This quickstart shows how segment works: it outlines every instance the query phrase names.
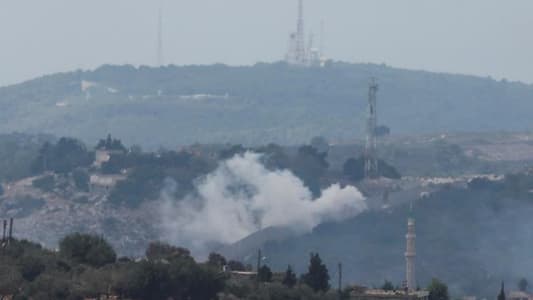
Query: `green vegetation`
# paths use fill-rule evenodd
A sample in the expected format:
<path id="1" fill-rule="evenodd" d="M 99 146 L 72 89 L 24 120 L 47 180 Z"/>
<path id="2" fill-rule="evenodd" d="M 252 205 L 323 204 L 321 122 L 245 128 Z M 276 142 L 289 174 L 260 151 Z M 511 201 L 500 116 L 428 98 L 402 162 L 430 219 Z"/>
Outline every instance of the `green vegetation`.
<path id="1" fill-rule="evenodd" d="M 258 274 L 258 281 L 261 282 L 271 282 L 273 274 L 270 268 L 266 265 L 262 265 L 259 269 Z"/>
<path id="2" fill-rule="evenodd" d="M 499 287 L 501 278 L 509 278 L 518 282 L 517 270 L 522 270 L 520 275 L 531 267 L 528 246 L 533 243 L 533 237 L 528 234 L 528 228 L 533 225 L 530 216 L 533 212 L 533 172 L 509 174 L 500 180 L 477 179 L 470 182 L 469 187 L 458 185 L 445 186 L 413 202 L 414 216 L 416 220 L 417 252 L 417 273 L 421 286 L 426 286 L 425 278 L 437 277 L 450 284 L 451 293 L 455 295 L 477 295 L 492 298 Z M 317 226 L 311 233 L 281 241 L 266 242 L 258 246 L 270 256 L 269 265 L 274 269 L 285 269 L 288 261 L 299 273 L 308 268 L 310 262 L 300 255 L 311 249 L 320 252 L 324 263 L 330 270 L 338 264 L 338 259 L 343 258 L 343 278 L 383 284 L 383 273 L 392 278 L 404 278 L 405 262 L 399 250 L 405 248 L 406 221 L 409 215 L 409 200 L 385 211 L 367 211 L 354 218 L 336 223 L 327 223 Z M 506 247 L 488 247 L 498 242 Z M 249 252 L 243 251 L 243 257 L 254 253 L 252 248 Z M 450 258 L 455 262 L 450 264 Z"/>
<path id="3" fill-rule="evenodd" d="M 439 280 L 434 278 L 431 282 L 428 287 L 429 295 L 429 300 L 449 300 L 448 288 L 446 284 L 445 284 Z"/>
<path id="4" fill-rule="evenodd" d="M 32 181 L 32 186 L 41 190 L 45 192 L 51 192 L 55 187 L 55 176 L 53 175 L 43 175 L 45 176 L 36 179 Z"/>
<path id="5" fill-rule="evenodd" d="M 296 275 L 293 271 L 291 266 L 289 265 L 286 270 L 285 275 L 283 279 L 282 284 L 290 288 L 291 288 L 296 285 L 297 281 Z"/>
<path id="6" fill-rule="evenodd" d="M 384 283 L 381 287 L 381 289 L 382 289 L 386 291 L 391 291 L 395 290 L 395 288 L 393 284 L 393 283 L 387 280 L 386 279 Z"/>
<path id="7" fill-rule="evenodd" d="M 103 66 L 93 71 L 79 71 L 46 76 L 17 85 L 0 88 L 0 121 L 6 131 L 33 131 L 37 128 L 58 136 L 73 135 L 92 145 L 110 132 L 121 137 L 126 144 L 141 144 L 146 148 L 156 149 L 161 145 L 168 147 L 197 143 L 235 143 L 260 144 L 266 141 L 284 144 L 297 144 L 306 142 L 316 135 L 322 135 L 332 140 L 349 140 L 363 135 L 368 82 L 370 76 L 378 77 L 380 84 L 379 100 L 380 118 L 396 134 L 453 131 L 467 131 L 522 130 L 533 125 L 528 112 L 532 111 L 533 86 L 524 84 L 477 77 L 395 69 L 384 65 L 333 63 L 324 68 L 295 69 L 281 63 L 242 67 L 233 67 L 221 65 L 203 66 L 168 66 L 159 68 L 124 66 Z M 83 80 L 97 84 L 85 92 L 81 91 L 79 83 Z M 197 99 L 189 96 L 202 94 L 219 95 L 213 98 Z M 59 98 L 68 103 L 67 109 L 55 106 Z"/>
<path id="8" fill-rule="evenodd" d="M 365 160 L 363 156 L 356 159 L 352 157 L 346 161 L 343 166 L 343 173 L 351 180 L 356 181 L 360 181 L 365 178 L 364 163 Z M 397 170 L 382 160 L 378 160 L 378 175 L 386 178 L 397 179 L 401 179 L 401 176 Z"/>
<path id="9" fill-rule="evenodd" d="M 98 145 L 97 143 L 96 149 L 100 150 L 115 151 L 122 152 L 126 152 L 127 150 L 123 144 L 122 144 L 121 140 L 112 138 L 110 133 L 107 137 L 108 138 L 99 140 Z"/>
<path id="10" fill-rule="evenodd" d="M 88 173 L 85 169 L 77 168 L 72 173 L 72 175 L 76 188 L 82 191 L 87 192 L 89 191 L 90 177 Z"/>
<path id="11" fill-rule="evenodd" d="M 243 300 L 262 299 L 267 300 L 290 299 L 336 299 L 336 293 L 325 293 L 323 282 L 317 292 L 302 282 L 298 283 L 290 267 L 282 283 L 266 265 L 259 270 L 259 284 L 254 277 L 246 278 L 235 277 L 229 273 L 221 271 L 218 264 L 227 260 L 218 254 L 211 255 L 207 263 L 197 263 L 189 254 L 188 250 L 159 242 L 154 242 L 147 248 L 145 259 L 134 261 L 128 258 L 121 258 L 117 260 L 114 251 L 105 240 L 97 236 L 76 233 L 61 239 L 59 252 L 50 251 L 32 242 L 15 240 L 0 252 L 0 296 L 12 295 L 17 299 L 34 299 L 51 300 L 97 298 L 104 296 L 116 296 L 120 299 L 133 300 L 186 299 L 195 300 L 226 299 Z M 324 275 L 318 255 L 314 256 L 319 270 L 310 269 L 310 272 Z"/>
<path id="12" fill-rule="evenodd" d="M 321 259 L 318 253 L 311 253 L 309 265 L 307 273 L 303 275 L 303 281 L 309 286 L 316 292 L 320 291 L 324 292 L 328 291 L 330 287 L 329 283 L 329 279 L 330 279 L 327 267 L 323 264 Z"/>
<path id="13" fill-rule="evenodd" d="M 37 155 L 39 150 L 44 142 L 53 140 L 53 137 L 42 135 L 30 135 L 15 133 L 11 134 L 0 134 L 0 182 L 4 182 L 21 179 L 32 175 L 31 165 Z"/>
<path id="14" fill-rule="evenodd" d="M 518 286 L 519 290 L 523 292 L 527 292 L 528 291 L 528 287 L 529 283 L 528 283 L 527 279 L 523 278 L 521 278 L 518 283 Z"/>
<path id="15" fill-rule="evenodd" d="M 62 239 L 59 244 L 60 253 L 64 257 L 81 264 L 89 265 L 95 267 L 100 267 L 115 262 L 116 258 L 116 254 L 111 246 L 101 237 L 90 235 L 86 235 L 77 233 L 68 236 Z"/>
<path id="16" fill-rule="evenodd" d="M 65 174 L 71 172 L 77 168 L 82 167 L 87 167 L 93 163 L 94 159 L 94 152 L 88 151 L 83 143 L 73 138 L 61 138 L 57 143 L 53 144 L 46 142 L 39 151 L 39 154 L 32 164 L 32 169 L 36 174 L 47 171 L 52 171 L 56 173 Z"/>
<path id="17" fill-rule="evenodd" d="M 502 282 L 500 291 L 497 297 L 497 300 L 505 300 L 506 298 L 504 287 L 504 283 Z"/>
<path id="18" fill-rule="evenodd" d="M 157 199 L 166 178 L 170 178 L 174 180 L 179 188 L 176 197 L 183 196 L 192 191 L 194 187 L 193 181 L 200 176 L 204 175 L 211 171 L 212 167 L 209 161 L 204 158 L 195 156 L 185 152 L 166 151 L 159 153 L 139 153 L 131 152 L 123 154 L 116 154 L 112 155 L 110 161 L 101 166 L 103 170 L 109 173 L 114 173 L 124 169 L 129 170 L 127 179 L 118 183 L 111 192 L 110 199 L 113 204 L 120 205 L 125 205 L 129 207 L 138 207 L 143 201 Z"/>
<path id="19" fill-rule="evenodd" d="M 145 253 L 146 258 L 150 260 L 155 261 L 166 259 L 170 260 L 180 258 L 191 258 L 189 249 L 172 246 L 168 244 L 161 242 L 153 242 L 149 244 L 149 245 Z"/>

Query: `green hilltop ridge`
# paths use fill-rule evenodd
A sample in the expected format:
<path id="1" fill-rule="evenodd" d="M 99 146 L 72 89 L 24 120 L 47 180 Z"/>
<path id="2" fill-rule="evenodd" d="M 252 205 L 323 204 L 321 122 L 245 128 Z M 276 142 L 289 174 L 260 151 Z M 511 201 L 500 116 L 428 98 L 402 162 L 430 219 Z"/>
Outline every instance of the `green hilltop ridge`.
<path id="1" fill-rule="evenodd" d="M 202 66 L 168 66 L 160 68 L 106 65 L 92 71 L 79 71 L 49 75 L 19 84 L 0 88 L 0 132 L 9 133 L 14 131 L 53 134 L 57 136 L 75 136 L 91 144 L 109 133 L 119 136 L 128 144 L 136 144 L 154 149 L 162 145 L 168 147 L 198 143 L 242 143 L 254 145 L 272 142 L 283 144 L 300 144 L 320 134 L 332 141 L 346 141 L 363 136 L 368 80 L 375 76 L 379 82 L 378 104 L 380 125 L 390 126 L 393 134 L 415 134 L 441 132 L 513 131 L 531 128 L 533 122 L 528 112 L 533 109 L 533 86 L 515 82 L 499 81 L 487 78 L 396 69 L 384 65 L 332 63 L 323 68 L 291 68 L 283 62 L 242 67 L 220 65 Z"/>

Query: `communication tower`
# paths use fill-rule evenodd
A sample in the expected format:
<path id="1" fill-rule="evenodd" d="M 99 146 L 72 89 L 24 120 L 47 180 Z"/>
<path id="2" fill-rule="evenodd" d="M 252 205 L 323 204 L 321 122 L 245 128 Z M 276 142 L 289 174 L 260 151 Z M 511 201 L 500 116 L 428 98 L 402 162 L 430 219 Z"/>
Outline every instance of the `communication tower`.
<path id="1" fill-rule="evenodd" d="M 163 23 L 162 25 L 163 21 L 161 10 L 160 8 L 158 15 L 157 42 L 156 64 L 157 68 L 163 65 L 164 64 L 163 53 Z"/>
<path id="2" fill-rule="evenodd" d="M 368 102 L 367 122 L 366 131 L 366 135 L 365 156 L 364 154 L 365 162 L 364 166 L 365 172 L 365 178 L 375 178 L 379 176 L 378 169 L 377 146 L 376 127 L 377 129 L 377 97 L 378 85 L 375 78 L 372 78 L 369 85 Z"/>

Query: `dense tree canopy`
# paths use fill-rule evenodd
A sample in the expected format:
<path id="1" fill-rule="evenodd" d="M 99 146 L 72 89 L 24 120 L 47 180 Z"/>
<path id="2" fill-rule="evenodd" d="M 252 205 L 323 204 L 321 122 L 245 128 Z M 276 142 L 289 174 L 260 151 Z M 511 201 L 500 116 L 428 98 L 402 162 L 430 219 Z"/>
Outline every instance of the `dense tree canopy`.
<path id="1" fill-rule="evenodd" d="M 429 295 L 429 300 L 449 300 L 448 288 L 446 284 L 435 278 L 434 277 L 428 287 Z"/>
<path id="2" fill-rule="evenodd" d="M 37 157 L 33 162 L 32 167 L 33 171 L 37 173 L 45 171 L 52 171 L 58 173 L 68 173 L 79 167 L 86 167 L 93 163 L 94 159 L 94 152 L 88 151 L 85 145 L 76 139 L 63 137 L 58 142 L 54 144 L 47 142 L 42 146 Z"/>
<path id="3" fill-rule="evenodd" d="M 324 292 L 328 291 L 330 287 L 329 282 L 330 276 L 329 278 L 329 273 L 327 267 L 323 264 L 321 259 L 318 253 L 311 253 L 309 265 L 307 273 L 303 275 L 303 279 L 304 283 L 311 287 L 315 291 L 320 291 Z"/>
<path id="4" fill-rule="evenodd" d="M 60 252 L 63 256 L 76 262 L 96 267 L 100 267 L 112 263 L 116 261 L 116 254 L 112 247 L 101 237 L 93 235 L 76 233 L 67 236 L 60 241 L 59 246 Z"/>
<path id="5" fill-rule="evenodd" d="M 293 271 L 291 266 L 289 265 L 285 273 L 282 283 L 286 286 L 291 288 L 296 285 L 297 281 L 296 275 Z"/>

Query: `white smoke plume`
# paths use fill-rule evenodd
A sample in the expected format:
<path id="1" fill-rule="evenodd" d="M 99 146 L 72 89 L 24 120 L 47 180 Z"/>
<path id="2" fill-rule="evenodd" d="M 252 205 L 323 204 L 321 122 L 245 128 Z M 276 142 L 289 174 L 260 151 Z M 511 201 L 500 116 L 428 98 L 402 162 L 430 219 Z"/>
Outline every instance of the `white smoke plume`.
<path id="1" fill-rule="evenodd" d="M 260 155 L 248 152 L 222 162 L 215 171 L 205 177 L 196 184 L 197 193 L 180 200 L 172 199 L 171 195 L 176 188 L 175 182 L 168 182 L 162 193 L 163 203 L 161 210 L 165 232 L 165 237 L 177 245 L 187 247 L 195 253 L 205 252 L 210 244 L 227 244 L 235 242 L 261 229 L 273 226 L 290 228 L 301 233 L 310 231 L 316 226 L 327 221 L 339 221 L 358 214 L 367 208 L 364 197 L 355 187 L 349 186 L 342 188 L 338 185 L 333 185 L 323 191 L 321 198 L 313 199 L 310 191 L 304 186 L 303 182 L 289 171 L 271 171 L 266 169 L 260 161 Z"/>

